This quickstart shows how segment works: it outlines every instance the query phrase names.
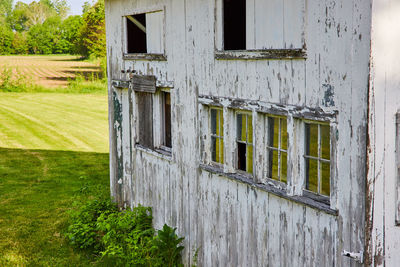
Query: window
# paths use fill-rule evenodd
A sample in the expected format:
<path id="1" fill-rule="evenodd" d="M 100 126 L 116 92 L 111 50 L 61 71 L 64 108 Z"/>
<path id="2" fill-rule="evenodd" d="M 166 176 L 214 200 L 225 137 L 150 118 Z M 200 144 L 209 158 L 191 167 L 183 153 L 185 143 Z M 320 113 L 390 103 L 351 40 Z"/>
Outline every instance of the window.
<path id="1" fill-rule="evenodd" d="M 330 195 L 330 129 L 329 125 L 312 122 L 305 122 L 305 149 L 304 153 L 305 165 L 305 189 L 312 192 L 323 195 L 328 196 Z"/>
<path id="2" fill-rule="evenodd" d="M 224 20 L 223 30 L 224 32 L 224 50 L 246 50 L 246 0 L 224 0 L 223 6 L 224 8 L 223 14 Z"/>
<path id="3" fill-rule="evenodd" d="M 268 126 L 267 141 L 267 162 L 268 160 L 267 169 L 267 177 L 281 182 L 287 183 L 287 138 L 287 123 L 286 118 L 280 117 L 274 117 L 268 116 L 267 119 Z"/>
<path id="4" fill-rule="evenodd" d="M 235 50 L 257 50 L 280 49 L 302 49 L 304 46 L 304 28 L 305 0 L 218 0 L 222 2 L 217 4 L 218 19 L 217 34 L 217 49 L 226 51 Z"/>
<path id="5" fill-rule="evenodd" d="M 211 160 L 214 162 L 222 164 L 224 163 L 224 150 L 223 129 L 223 122 L 224 124 L 223 115 L 223 109 L 212 108 L 210 109 L 211 133 Z"/>
<path id="6" fill-rule="evenodd" d="M 164 12 L 162 11 L 147 12 L 149 13 L 134 14 L 125 16 L 126 26 L 126 53 L 130 54 L 139 53 L 162 54 L 164 53 L 163 34 L 163 26 Z"/>
<path id="7" fill-rule="evenodd" d="M 237 135 L 236 139 L 237 149 L 237 168 L 252 174 L 253 172 L 253 130 L 252 115 L 245 113 L 237 113 L 236 116 L 237 126 L 236 124 L 237 130 Z"/>
<path id="8" fill-rule="evenodd" d="M 138 143 L 144 147 L 153 148 L 153 104 L 152 93 L 136 92 L 137 105 L 138 123 Z"/>
<path id="9" fill-rule="evenodd" d="M 171 133 L 171 104 L 170 93 L 168 92 L 162 91 L 162 126 L 163 124 L 162 131 L 163 134 L 162 139 L 163 137 L 162 143 L 165 148 L 169 148 L 169 151 L 172 146 Z"/>

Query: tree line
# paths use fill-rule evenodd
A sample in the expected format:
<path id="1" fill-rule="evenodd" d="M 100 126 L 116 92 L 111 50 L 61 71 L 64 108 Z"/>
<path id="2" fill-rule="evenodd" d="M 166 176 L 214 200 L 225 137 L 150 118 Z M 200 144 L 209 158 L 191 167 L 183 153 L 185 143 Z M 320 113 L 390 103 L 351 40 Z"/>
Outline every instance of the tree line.
<path id="1" fill-rule="evenodd" d="M 44 0 L 34 1 L 29 4 L 17 1 L 14 6 L 13 0 L 0 0 L 0 54 L 77 54 L 87 57 L 91 56 L 98 57 L 102 57 L 106 56 L 105 29 L 104 0 L 98 0 L 94 3 L 84 2 L 82 15 L 75 15 L 67 16 L 69 8 L 65 0 Z"/>

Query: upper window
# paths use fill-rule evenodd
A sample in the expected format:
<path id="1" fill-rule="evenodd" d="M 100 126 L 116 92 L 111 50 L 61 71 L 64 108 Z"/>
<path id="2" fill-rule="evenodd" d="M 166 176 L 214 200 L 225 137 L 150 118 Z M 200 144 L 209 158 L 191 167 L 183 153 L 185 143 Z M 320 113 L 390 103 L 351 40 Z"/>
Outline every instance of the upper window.
<path id="1" fill-rule="evenodd" d="M 222 0 L 222 10 L 220 13 L 223 19 L 220 24 L 223 38 L 222 44 L 217 44 L 219 50 L 254 50 L 277 49 L 301 49 L 304 45 L 304 13 L 305 7 L 304 0 Z"/>
<path id="2" fill-rule="evenodd" d="M 268 162 L 267 177 L 284 183 L 287 183 L 287 124 L 286 118 L 282 117 L 274 117 L 268 116 L 267 152 Z"/>
<path id="3" fill-rule="evenodd" d="M 330 196 L 330 128 L 328 124 L 312 123 L 305 123 L 305 148 L 304 152 L 305 166 L 305 188 L 310 191 L 321 195 Z"/>
<path id="4" fill-rule="evenodd" d="M 139 53 L 160 54 L 164 54 L 163 33 L 164 29 L 163 25 L 164 15 L 164 11 L 157 11 L 153 12 L 138 14 L 128 15 L 125 17 L 126 23 L 126 53 L 131 54 Z"/>
<path id="5" fill-rule="evenodd" d="M 224 163 L 224 151 L 223 128 L 223 109 L 211 108 L 210 111 L 211 133 L 211 160 L 214 162 L 222 164 Z"/>
<path id="6" fill-rule="evenodd" d="M 236 116 L 237 125 L 236 123 L 237 131 L 237 136 L 236 140 L 237 146 L 237 168 L 252 174 L 253 172 L 253 130 L 252 115 L 250 114 L 238 112 Z"/>

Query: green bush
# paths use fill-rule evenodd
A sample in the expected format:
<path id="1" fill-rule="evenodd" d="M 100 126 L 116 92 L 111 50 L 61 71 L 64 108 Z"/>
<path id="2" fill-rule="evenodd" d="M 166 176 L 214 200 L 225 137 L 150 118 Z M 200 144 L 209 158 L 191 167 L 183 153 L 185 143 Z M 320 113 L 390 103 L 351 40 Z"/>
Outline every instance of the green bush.
<path id="1" fill-rule="evenodd" d="M 163 229 L 156 232 L 152 225 L 152 212 L 151 208 L 141 206 L 135 207 L 131 210 L 126 210 L 119 212 L 114 204 L 109 200 L 100 201 L 98 200 L 92 200 L 71 213 L 71 224 L 68 228 L 66 236 L 75 247 L 88 250 L 100 256 L 99 263 L 115 266 L 183 266 L 181 262 L 181 252 L 184 248 L 181 244 L 184 239 L 178 237 L 174 229 L 165 224 Z"/>

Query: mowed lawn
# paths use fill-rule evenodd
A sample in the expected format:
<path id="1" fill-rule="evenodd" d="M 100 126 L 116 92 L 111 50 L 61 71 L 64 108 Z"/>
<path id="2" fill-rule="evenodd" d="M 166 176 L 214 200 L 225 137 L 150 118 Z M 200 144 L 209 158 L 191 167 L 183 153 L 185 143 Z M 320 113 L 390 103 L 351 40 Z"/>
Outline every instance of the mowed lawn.
<path id="1" fill-rule="evenodd" d="M 72 249 L 63 236 L 68 220 L 68 211 L 73 207 L 74 203 L 100 195 L 107 195 L 109 190 L 107 94 L 86 95 L 82 94 L 30 93 L 0 93 L 0 266 L 89 266 L 93 260 L 86 254 Z"/>

